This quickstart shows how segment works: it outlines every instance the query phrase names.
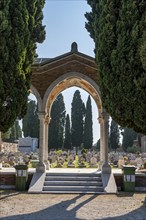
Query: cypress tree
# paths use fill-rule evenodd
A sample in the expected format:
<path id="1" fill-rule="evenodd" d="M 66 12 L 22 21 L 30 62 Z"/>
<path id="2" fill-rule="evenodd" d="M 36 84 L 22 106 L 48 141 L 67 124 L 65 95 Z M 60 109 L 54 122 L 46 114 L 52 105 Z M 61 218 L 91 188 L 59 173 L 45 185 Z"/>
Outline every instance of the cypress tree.
<path id="1" fill-rule="evenodd" d="M 79 90 L 76 90 L 74 94 L 73 99 L 71 105 L 71 119 L 72 125 L 71 129 L 72 145 L 74 147 L 80 147 L 83 142 L 83 120 L 85 112 L 84 111 L 85 107 L 81 98 L 81 96 Z"/>
<path id="2" fill-rule="evenodd" d="M 1 134 L 2 141 L 7 142 L 9 142 L 10 139 L 11 129 L 10 127 L 7 131 L 8 132 L 2 133 Z"/>
<path id="3" fill-rule="evenodd" d="M 30 87 L 30 75 L 31 77 L 30 69 L 33 62 L 37 42 L 39 43 L 43 41 L 45 37 L 44 26 L 42 26 L 42 21 L 43 17 L 42 13 L 42 9 L 44 5 L 44 0 L 18 0 L 6 0 L 0 2 L 0 24 L 1 22 L 0 31 L 0 91 L 0 131 L 5 132 L 13 125 L 17 117 L 22 118 L 26 114 L 27 104 L 28 91 Z"/>
<path id="4" fill-rule="evenodd" d="M 12 143 L 16 140 L 18 140 L 21 136 L 22 138 L 22 134 L 21 127 L 20 127 L 18 119 L 17 119 L 14 124 L 7 132 L 3 133 L 2 132 L 2 137 L 3 141 L 7 142 Z"/>
<path id="5" fill-rule="evenodd" d="M 49 135 L 48 142 L 49 148 L 53 148 L 58 149 L 63 147 L 64 138 L 64 134 L 65 116 L 65 106 L 63 96 L 62 94 L 59 94 L 52 105 L 51 112 L 51 119 L 49 127 Z"/>
<path id="6" fill-rule="evenodd" d="M 113 120 L 111 121 L 110 132 L 109 138 L 110 148 L 113 149 L 117 149 L 119 146 L 119 142 L 120 134 L 118 124 Z"/>
<path id="7" fill-rule="evenodd" d="M 11 129 L 10 137 L 9 142 L 13 143 L 16 139 L 16 129 L 15 124 L 14 124 Z"/>
<path id="8" fill-rule="evenodd" d="M 127 148 L 134 146 L 133 145 L 133 141 L 136 140 L 137 136 L 137 133 L 133 130 L 128 128 L 124 128 L 123 134 L 123 138 L 122 145 L 123 148 L 126 152 Z"/>
<path id="9" fill-rule="evenodd" d="M 67 114 L 66 118 L 65 129 L 65 133 L 64 148 L 67 149 L 71 149 L 71 136 L 70 121 L 69 114 Z"/>
<path id="10" fill-rule="evenodd" d="M 92 112 L 91 99 L 89 94 L 88 99 L 86 105 L 85 119 L 84 128 L 84 148 L 90 149 L 92 148 L 93 140 L 93 127 L 92 116 Z"/>
<path id="11" fill-rule="evenodd" d="M 18 119 L 15 121 L 16 135 L 16 140 L 17 140 L 22 137 L 22 132 L 21 128 L 19 124 L 19 120 Z"/>
<path id="12" fill-rule="evenodd" d="M 31 136 L 29 137 L 39 138 L 39 120 L 37 114 L 37 106 L 35 101 L 33 100 L 32 100 L 28 101 L 28 103 L 27 113 L 24 117 L 22 121 L 22 128 L 24 136 L 24 137 Z"/>
<path id="13" fill-rule="evenodd" d="M 93 10 L 85 15 L 88 20 L 86 27 L 95 42 L 96 61 L 99 68 L 100 80 L 100 87 L 103 105 L 103 106 L 115 121 L 122 126 L 132 128 L 137 132 L 146 133 L 146 98 L 145 94 L 146 86 L 146 21 L 146 1 L 144 0 L 135 1 L 131 0 L 116 0 L 110 1 L 106 0 L 102 1 L 98 0 L 87 0 L 92 9 Z"/>

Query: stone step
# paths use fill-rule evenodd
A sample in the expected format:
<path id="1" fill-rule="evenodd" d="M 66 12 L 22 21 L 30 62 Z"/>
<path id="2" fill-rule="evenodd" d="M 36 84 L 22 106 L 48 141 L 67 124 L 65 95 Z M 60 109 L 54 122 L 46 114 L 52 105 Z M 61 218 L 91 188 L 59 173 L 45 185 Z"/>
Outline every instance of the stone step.
<path id="1" fill-rule="evenodd" d="M 95 186 L 43 186 L 43 191 L 55 191 L 58 192 L 56 191 L 70 192 L 72 191 L 81 192 L 79 191 L 86 192 L 84 191 L 88 192 L 86 191 L 91 192 L 103 192 L 103 187 Z"/>
<path id="2" fill-rule="evenodd" d="M 46 191 L 43 191 L 40 193 L 45 194 L 100 194 L 98 195 L 102 194 L 106 194 L 106 193 L 102 191 L 103 192 L 93 191 L 87 191 L 89 190 L 85 191 L 86 190 L 82 191 L 70 191 L 72 190 L 68 191 L 51 191 L 53 190 L 49 191 L 50 190 Z"/>
<path id="3" fill-rule="evenodd" d="M 102 178 L 100 177 L 96 177 L 82 176 L 84 177 L 80 176 L 76 176 L 78 177 L 72 176 L 46 176 L 45 179 L 45 181 L 60 181 L 58 180 L 66 181 L 64 180 L 69 181 L 74 181 L 72 180 L 81 181 L 102 181 Z"/>
<path id="4" fill-rule="evenodd" d="M 44 183 L 42 192 L 45 193 L 84 193 L 99 194 L 104 193 L 103 185 L 102 182 L 101 173 L 53 173 L 47 172 L 46 175 Z"/>
<path id="5" fill-rule="evenodd" d="M 46 176 L 60 176 L 58 177 L 63 176 L 68 176 L 79 177 L 77 176 L 82 177 L 88 177 L 86 176 L 91 177 L 101 177 L 101 172 L 99 173 L 54 173 L 48 172 L 47 171 Z"/>
<path id="6" fill-rule="evenodd" d="M 66 181 L 62 180 L 64 181 L 58 180 L 60 181 L 46 181 L 44 182 L 44 186 L 102 186 L 102 182 L 100 181 L 101 182 L 93 181 L 76 181 L 78 180 L 74 181 L 68 181 L 64 180 Z"/>

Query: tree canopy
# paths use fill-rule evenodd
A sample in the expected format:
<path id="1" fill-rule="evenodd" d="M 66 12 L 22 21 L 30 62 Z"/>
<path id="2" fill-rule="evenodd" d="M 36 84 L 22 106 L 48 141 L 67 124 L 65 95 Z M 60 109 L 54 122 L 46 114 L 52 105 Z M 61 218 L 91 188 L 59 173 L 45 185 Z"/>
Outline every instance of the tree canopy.
<path id="1" fill-rule="evenodd" d="M 31 77 L 30 69 L 34 59 L 35 51 L 37 42 L 40 43 L 45 39 L 45 34 L 44 27 L 42 24 L 43 15 L 42 10 L 45 0 L 9 0 L 0 1 L 0 61 L 1 59 L 0 66 L 0 131 L 5 132 L 13 125 L 17 117 L 22 118 L 26 113 L 27 107 L 27 103 L 28 91 L 30 87 L 30 75 Z"/>
<path id="2" fill-rule="evenodd" d="M 33 138 L 39 138 L 39 121 L 37 113 L 38 111 L 37 105 L 35 101 L 33 100 L 29 100 L 28 102 L 27 113 L 24 117 L 22 121 L 22 128 L 24 136 L 24 137 L 28 137 L 29 136 Z"/>
<path id="3" fill-rule="evenodd" d="M 133 141 L 137 139 L 138 134 L 134 131 L 133 130 L 128 128 L 124 128 L 124 131 L 122 132 L 123 136 L 122 146 L 125 151 L 129 148 L 133 146 Z"/>
<path id="4" fill-rule="evenodd" d="M 90 149 L 92 148 L 93 140 L 93 128 L 92 115 L 92 111 L 91 100 L 90 95 L 89 95 L 87 100 L 85 114 L 84 130 L 84 136 L 83 134 L 84 139 L 83 137 L 84 148 Z"/>
<path id="5" fill-rule="evenodd" d="M 9 128 L 7 132 L 3 133 L 2 134 L 2 140 L 6 142 L 12 143 L 22 137 L 22 131 L 20 126 L 19 123 L 18 118 L 14 123 L 14 124 L 10 129 Z"/>
<path id="6" fill-rule="evenodd" d="M 75 147 L 80 147 L 83 142 L 83 121 L 85 113 L 85 106 L 81 98 L 80 91 L 78 90 L 76 90 L 74 94 L 73 99 L 71 105 L 71 117 L 72 125 L 71 130 L 72 142 L 72 146 Z"/>
<path id="7" fill-rule="evenodd" d="M 72 144 L 71 143 L 71 133 L 70 122 L 70 118 L 68 113 L 66 117 L 65 129 L 65 133 L 64 144 L 64 148 L 67 149 L 71 149 Z"/>
<path id="8" fill-rule="evenodd" d="M 49 138 L 48 140 L 49 144 L 49 148 L 54 148 L 56 149 L 64 147 L 63 146 L 64 139 L 64 135 L 65 117 L 66 110 L 65 109 L 65 105 L 62 93 L 60 93 L 55 100 L 52 105 L 51 112 L 51 120 L 49 126 Z"/>
<path id="9" fill-rule="evenodd" d="M 88 0 L 88 3 L 91 7 L 91 12 L 85 14 L 88 21 L 86 27 L 95 43 L 96 62 L 99 68 L 100 80 L 100 87 L 103 106 L 116 122 L 123 127 L 127 127 L 132 128 L 136 131 L 141 133 L 146 134 L 146 0 L 140 0 L 135 1 L 131 0 L 115 0 L 111 1 L 105 0 L 104 1 L 98 0 Z"/>
<path id="10" fill-rule="evenodd" d="M 119 143 L 120 135 L 118 124 L 113 120 L 111 121 L 110 130 L 109 138 L 110 148 L 113 149 L 117 149 L 119 147 Z"/>

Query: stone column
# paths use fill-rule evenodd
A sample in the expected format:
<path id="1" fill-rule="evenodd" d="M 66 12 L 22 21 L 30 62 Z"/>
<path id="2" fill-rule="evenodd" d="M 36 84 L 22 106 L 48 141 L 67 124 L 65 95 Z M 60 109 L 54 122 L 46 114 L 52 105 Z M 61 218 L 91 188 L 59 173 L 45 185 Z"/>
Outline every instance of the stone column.
<path id="1" fill-rule="evenodd" d="M 38 117 L 40 121 L 40 127 L 39 142 L 39 163 L 36 169 L 36 172 L 45 172 L 46 170 L 46 166 L 44 162 L 45 150 L 45 117 L 46 113 L 44 112 L 38 112 Z"/>
<path id="2" fill-rule="evenodd" d="M 110 173 L 111 171 L 111 169 L 108 163 L 108 148 L 109 132 L 109 117 L 108 112 L 107 114 L 104 110 L 101 114 L 102 120 L 101 131 L 102 135 L 101 133 L 102 142 L 101 140 L 102 145 L 101 143 L 102 151 L 102 155 L 101 159 L 103 160 L 102 169 L 102 173 Z"/>
<path id="3" fill-rule="evenodd" d="M 101 114 L 100 117 L 98 119 L 100 126 L 100 156 L 99 169 L 100 171 L 102 169 L 103 161 L 103 122 Z"/>
<path id="4" fill-rule="evenodd" d="M 50 122 L 50 117 L 48 116 L 46 116 L 45 121 L 45 158 L 44 163 L 45 161 L 46 169 L 49 170 L 50 169 L 50 165 L 48 161 L 48 129 L 49 131 L 48 127 Z"/>
<path id="5" fill-rule="evenodd" d="M 2 144 L 1 133 L 0 131 L 0 153 L 2 150 L 2 145 L 1 147 Z"/>

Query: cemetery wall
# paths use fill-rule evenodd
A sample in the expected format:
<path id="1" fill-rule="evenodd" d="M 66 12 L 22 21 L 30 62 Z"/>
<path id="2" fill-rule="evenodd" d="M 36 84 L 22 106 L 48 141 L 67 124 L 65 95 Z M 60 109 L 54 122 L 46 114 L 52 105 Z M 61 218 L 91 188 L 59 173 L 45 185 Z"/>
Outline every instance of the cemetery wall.
<path id="1" fill-rule="evenodd" d="M 15 173 L 1 173 L 0 176 L 0 189 L 14 189 L 15 187 L 16 178 Z M 135 183 L 136 191 L 141 191 L 146 192 L 146 174 L 136 174 L 136 181 Z M 123 175 L 121 174 L 116 174 L 114 175 L 118 190 L 119 191 L 123 190 Z M 26 189 L 28 189 L 33 175 L 34 174 L 30 173 L 28 175 L 27 185 L 26 183 Z"/>
<path id="2" fill-rule="evenodd" d="M 16 180 L 16 176 L 15 173 L 0 173 L 0 189 L 15 189 Z M 28 179 L 26 185 L 26 189 L 28 189 L 33 175 L 31 172 L 29 175 L 28 173 Z"/>

